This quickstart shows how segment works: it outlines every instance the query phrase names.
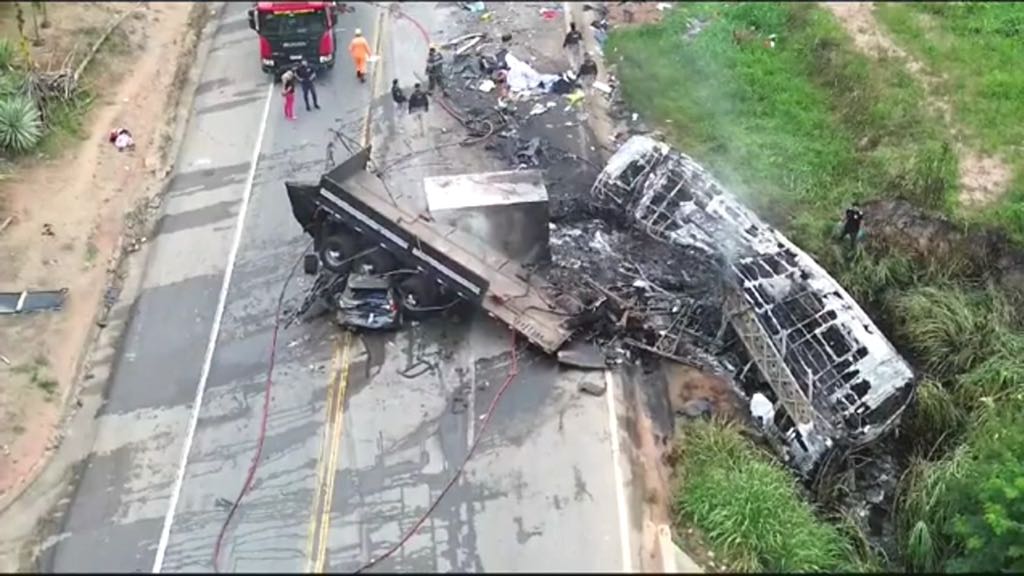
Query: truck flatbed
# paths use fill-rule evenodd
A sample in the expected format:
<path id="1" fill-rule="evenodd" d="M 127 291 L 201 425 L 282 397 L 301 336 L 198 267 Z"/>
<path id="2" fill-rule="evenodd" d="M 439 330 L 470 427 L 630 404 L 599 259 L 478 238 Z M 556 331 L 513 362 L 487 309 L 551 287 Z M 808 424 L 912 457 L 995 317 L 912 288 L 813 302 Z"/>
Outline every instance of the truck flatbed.
<path id="1" fill-rule="evenodd" d="M 306 186 L 288 184 L 296 217 L 302 222 L 296 204 L 296 195 L 304 193 L 312 204 L 327 211 L 334 218 L 367 237 L 407 265 L 430 273 L 433 278 L 466 299 L 478 303 L 485 311 L 522 335 L 546 353 L 553 354 L 573 335 L 567 321 L 574 312 L 557 302 L 549 285 L 540 277 L 527 271 L 518 263 L 495 252 L 479 240 L 448 225 L 433 221 L 429 215 L 412 213 L 394 202 L 380 178 L 365 170 L 371 149 L 367 148 L 322 176 L 317 192 Z"/>

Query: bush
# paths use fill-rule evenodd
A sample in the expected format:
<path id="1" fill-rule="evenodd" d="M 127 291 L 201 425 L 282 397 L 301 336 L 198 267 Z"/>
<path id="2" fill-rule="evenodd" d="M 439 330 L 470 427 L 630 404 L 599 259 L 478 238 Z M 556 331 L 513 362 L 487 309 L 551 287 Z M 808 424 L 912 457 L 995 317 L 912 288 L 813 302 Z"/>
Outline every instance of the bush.
<path id="1" fill-rule="evenodd" d="M 699 421 L 682 426 L 675 451 L 677 476 L 674 489 L 673 506 L 677 520 L 688 519 L 701 529 L 711 544 L 734 568 L 746 571 L 766 570 L 779 572 L 849 570 L 856 566 L 852 545 L 837 529 L 817 517 L 812 506 L 802 500 L 790 472 L 777 463 L 773 456 L 761 451 L 743 437 L 736 426 L 728 423 Z"/>
<path id="2" fill-rule="evenodd" d="M 927 369 L 941 377 L 947 377 L 966 372 L 979 365 L 992 355 L 996 343 L 1005 331 L 1005 324 L 1000 323 L 999 315 L 990 300 L 986 301 L 985 297 L 953 287 L 924 286 L 911 289 L 895 300 L 895 308 L 900 317 L 900 330 Z"/>
<path id="3" fill-rule="evenodd" d="M 10 152 L 21 153 L 29 150 L 38 144 L 43 134 L 43 126 L 38 108 L 30 97 L 18 94 L 9 96 L 0 101 L 0 148 Z"/>
<path id="4" fill-rule="evenodd" d="M 916 401 L 905 418 L 904 431 L 917 451 L 927 456 L 943 453 L 943 449 L 959 440 L 966 428 L 968 414 L 954 396 L 935 380 L 925 379 L 918 384 L 915 391 Z"/>
<path id="5" fill-rule="evenodd" d="M 964 445 L 942 460 L 932 463 L 920 463 L 913 468 L 907 491 L 908 496 L 903 516 L 904 522 L 914 526 L 909 531 L 911 543 L 923 531 L 927 531 L 934 561 L 952 572 L 1019 572 L 1024 570 L 1024 402 L 1019 394 L 1009 401 L 981 409 L 979 418 Z M 916 562 L 926 561 L 913 550 L 908 559 Z"/>

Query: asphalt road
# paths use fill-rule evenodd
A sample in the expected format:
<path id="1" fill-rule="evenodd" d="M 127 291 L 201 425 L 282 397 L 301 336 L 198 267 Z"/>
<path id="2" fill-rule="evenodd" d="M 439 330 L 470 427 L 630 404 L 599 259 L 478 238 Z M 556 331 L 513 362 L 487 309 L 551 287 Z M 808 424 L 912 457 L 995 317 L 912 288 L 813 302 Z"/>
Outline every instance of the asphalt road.
<path id="1" fill-rule="evenodd" d="M 338 66 L 317 85 L 323 110 L 306 113 L 299 98 L 296 122 L 283 119 L 281 96 L 257 67 L 257 40 L 247 26 L 244 3 L 229 3 L 218 26 L 142 282 L 106 391 L 91 452 L 76 468 L 72 495 L 61 502 L 49 534 L 42 535 L 41 571 L 210 571 L 218 533 L 245 477 L 257 445 L 276 300 L 284 280 L 307 241 L 292 218 L 282 182 L 288 179 L 316 179 L 324 169 L 333 129 L 361 139 L 373 90 L 420 73 L 426 50 L 406 21 L 380 18 L 376 8 L 356 2 L 356 12 L 342 17 Z M 220 567 L 223 571 L 351 571 L 392 547 L 423 514 L 461 463 L 511 362 L 511 332 L 484 316 L 455 321 L 432 320 L 391 335 L 347 336 L 325 320 L 294 326 L 281 333 L 264 448 L 255 480 L 225 537 Z M 565 371 L 525 349 L 519 352 L 520 374 L 499 404 L 474 458 L 442 503 L 405 546 L 374 569 L 388 571 L 618 571 L 633 565 L 634 517 L 625 512 L 627 474 L 619 464 L 614 398 L 581 396 L 576 390 L 579 379 L 605 376 Z M 429 146 L 436 133 L 419 134 L 410 117 L 397 115 L 383 96 L 369 118 L 381 162 Z M 376 44 L 379 21 L 384 21 L 380 83 L 358 83 L 344 49 L 356 26 Z M 404 7 L 441 35 L 446 7 L 425 2 Z M 394 182 L 413 197 L 426 166 Z M 434 172 L 462 173 L 473 161 L 467 159 Z M 294 298 L 310 280 L 299 274 L 288 294 Z"/>

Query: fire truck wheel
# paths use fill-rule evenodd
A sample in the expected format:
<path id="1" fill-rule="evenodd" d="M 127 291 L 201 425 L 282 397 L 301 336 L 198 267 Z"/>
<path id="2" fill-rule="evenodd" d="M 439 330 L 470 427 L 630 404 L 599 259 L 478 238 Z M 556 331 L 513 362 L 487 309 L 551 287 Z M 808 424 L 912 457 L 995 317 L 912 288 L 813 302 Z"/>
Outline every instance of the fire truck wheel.
<path id="1" fill-rule="evenodd" d="M 347 274 L 351 266 L 351 262 L 347 260 L 355 253 L 356 245 L 350 238 L 340 234 L 335 234 L 325 238 L 321 243 L 319 253 L 320 261 L 325 269 L 337 274 Z"/>

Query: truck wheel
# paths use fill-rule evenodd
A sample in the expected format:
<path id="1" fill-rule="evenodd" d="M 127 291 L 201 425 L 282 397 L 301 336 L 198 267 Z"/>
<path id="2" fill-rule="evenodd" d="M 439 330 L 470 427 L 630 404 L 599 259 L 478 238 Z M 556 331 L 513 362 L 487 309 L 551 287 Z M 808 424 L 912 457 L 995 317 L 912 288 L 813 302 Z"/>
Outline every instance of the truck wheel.
<path id="1" fill-rule="evenodd" d="M 323 239 L 321 243 L 319 254 L 320 261 L 325 269 L 337 274 L 347 274 L 351 267 L 351 261 L 347 260 L 355 254 L 357 246 L 355 241 L 346 235 L 337 233 Z"/>
<path id="2" fill-rule="evenodd" d="M 386 250 L 378 246 L 375 250 L 358 259 L 359 265 L 369 265 L 375 274 L 385 274 L 399 268 L 399 261 L 390 253 Z"/>
<path id="3" fill-rule="evenodd" d="M 421 274 L 410 277 L 400 284 L 400 291 L 403 297 L 403 304 L 412 306 L 416 308 L 426 308 L 433 307 L 438 305 L 439 293 L 438 287 L 431 277 Z M 415 313 L 414 309 L 409 311 Z"/>
<path id="4" fill-rule="evenodd" d="M 319 270 L 319 257 L 315 254 L 306 254 L 303 258 L 303 269 L 305 274 L 310 275 L 316 275 Z"/>

